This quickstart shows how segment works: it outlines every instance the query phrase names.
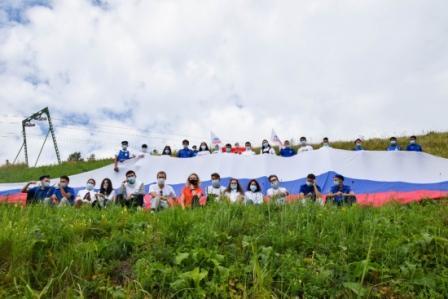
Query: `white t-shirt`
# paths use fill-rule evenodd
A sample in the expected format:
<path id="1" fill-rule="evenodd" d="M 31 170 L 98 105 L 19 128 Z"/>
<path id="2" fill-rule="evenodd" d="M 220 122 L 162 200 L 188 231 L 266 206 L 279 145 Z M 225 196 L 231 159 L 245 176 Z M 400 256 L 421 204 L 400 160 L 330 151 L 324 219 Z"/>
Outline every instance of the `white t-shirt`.
<path id="1" fill-rule="evenodd" d="M 263 195 L 261 192 L 257 192 L 247 191 L 245 193 L 245 203 L 249 202 L 247 201 L 252 201 L 254 205 L 255 204 L 262 204 L 263 202 Z"/>
<path id="2" fill-rule="evenodd" d="M 133 184 L 125 183 L 125 190 L 126 196 L 129 196 L 134 194 L 137 195 L 143 195 L 144 193 L 144 184 L 141 182 L 137 181 Z"/>
<path id="3" fill-rule="evenodd" d="M 76 200 L 80 200 L 84 202 L 92 202 L 96 199 L 95 195 L 98 193 L 93 190 L 90 191 L 86 189 L 81 189 L 83 190 L 79 190 L 77 196 L 76 195 Z M 89 194 L 90 198 L 91 199 L 86 199 L 87 194 Z"/>
<path id="4" fill-rule="evenodd" d="M 272 188 L 269 188 L 267 191 L 267 196 L 271 196 L 270 197 L 282 194 L 286 194 L 288 193 L 287 189 L 283 187 L 280 187 L 276 189 Z"/>
<path id="5" fill-rule="evenodd" d="M 196 156 L 201 156 L 210 155 L 210 152 L 206 150 L 205 151 L 201 151 L 197 152 Z"/>
<path id="6" fill-rule="evenodd" d="M 230 200 L 230 202 L 234 203 L 238 201 L 240 196 L 242 196 L 243 195 L 239 192 L 235 190 L 231 190 L 230 192 L 226 192 L 224 193 L 226 197 L 227 196 Z"/>
<path id="7" fill-rule="evenodd" d="M 249 151 L 246 150 L 242 152 L 241 155 L 245 155 L 250 156 L 257 154 L 255 152 L 251 150 Z"/>
<path id="8" fill-rule="evenodd" d="M 149 194 L 153 193 L 154 192 L 158 194 L 159 196 L 162 191 L 162 196 L 172 197 L 176 197 L 176 194 L 172 186 L 168 185 L 165 184 L 162 189 L 158 184 L 151 184 L 149 188 Z"/>
<path id="9" fill-rule="evenodd" d="M 100 195 L 104 196 L 104 197 L 107 201 L 111 201 L 114 200 L 116 195 L 115 190 L 112 190 L 110 194 L 108 195 L 97 193 Z"/>
<path id="10" fill-rule="evenodd" d="M 310 145 L 304 145 L 306 146 L 301 146 L 298 150 L 298 152 L 302 152 L 311 151 L 313 150 L 313 147 Z"/>
<path id="11" fill-rule="evenodd" d="M 216 188 L 212 186 L 208 186 L 206 191 L 207 193 L 207 195 L 213 195 L 220 196 L 225 193 L 224 192 L 226 188 L 223 186 L 219 186 L 221 187 Z"/>

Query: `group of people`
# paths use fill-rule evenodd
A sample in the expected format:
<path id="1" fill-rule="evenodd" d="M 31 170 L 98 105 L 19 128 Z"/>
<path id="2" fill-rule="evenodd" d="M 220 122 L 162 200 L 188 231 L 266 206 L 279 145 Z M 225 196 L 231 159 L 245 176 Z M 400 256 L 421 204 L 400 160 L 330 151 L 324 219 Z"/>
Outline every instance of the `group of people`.
<path id="1" fill-rule="evenodd" d="M 149 186 L 149 190 L 146 194 L 144 183 L 137 179 L 136 171 L 128 170 L 120 186 L 116 190 L 112 185 L 111 179 L 103 179 L 98 189 L 93 178 L 88 179 L 84 188 L 77 192 L 69 186 L 70 180 L 68 176 L 61 176 L 58 183 L 52 186 L 50 184 L 50 175 L 40 176 L 39 182 L 29 182 L 23 187 L 22 192 L 27 193 L 27 204 L 40 203 L 52 206 L 65 206 L 70 205 L 78 207 L 84 205 L 96 206 L 101 208 L 111 204 L 117 204 L 128 207 L 139 207 L 155 211 L 179 205 L 184 208 L 203 206 L 210 202 L 223 201 L 230 203 L 238 203 L 248 205 L 259 205 L 265 203 L 285 204 L 299 200 L 304 203 L 313 202 L 318 204 L 331 203 L 338 205 L 353 204 L 356 200 L 355 195 L 350 186 L 344 184 L 344 177 L 340 175 L 334 175 L 334 184 L 328 194 L 324 197 L 313 173 L 308 175 L 305 183 L 300 188 L 299 194 L 290 194 L 288 190 L 282 186 L 277 175 L 270 175 L 268 178 L 270 186 L 265 196 L 262 192 L 259 182 L 253 178 L 244 188 L 237 178 L 231 178 L 226 186 L 222 184 L 220 175 L 216 173 L 211 174 L 211 185 L 203 190 L 200 179 L 196 172 L 189 175 L 181 194 L 177 195 L 172 186 L 166 184 L 167 174 L 163 171 L 159 171 L 156 176 L 156 183 Z"/>
<path id="2" fill-rule="evenodd" d="M 190 144 L 188 140 L 183 140 L 181 149 L 176 152 L 175 156 L 179 158 L 188 158 L 213 154 L 227 154 L 252 155 L 256 155 L 251 143 L 248 140 L 242 147 L 238 142 L 232 146 L 229 142 L 222 148 L 218 143 L 211 150 L 206 142 L 202 142 L 198 148 L 194 144 L 190 149 Z M 146 144 L 142 144 L 140 153 L 134 154 L 129 151 L 129 145 L 128 141 L 122 141 L 121 145 L 122 147 L 115 157 L 114 170 L 117 171 L 119 170 L 118 164 L 132 158 L 141 158 L 149 154 L 148 147 Z M 312 151 L 314 149 L 307 141 L 306 137 L 300 137 L 300 144 L 297 150 L 295 150 L 287 139 L 280 148 L 279 155 L 283 157 L 290 157 L 302 152 Z M 417 137 L 412 135 L 409 139 L 409 144 L 405 147 L 406 151 L 413 151 L 422 152 L 422 146 L 417 143 Z M 276 151 L 267 140 L 263 140 L 258 154 L 267 154 L 276 155 Z M 401 149 L 396 137 L 391 137 L 390 142 L 386 150 L 389 151 L 400 151 Z M 354 141 L 354 151 L 360 151 L 364 150 L 363 141 L 359 138 Z M 170 146 L 168 145 L 164 147 L 161 155 L 168 156 L 173 156 L 173 152 Z M 326 136 L 322 142 L 322 147 L 331 147 L 329 140 Z"/>

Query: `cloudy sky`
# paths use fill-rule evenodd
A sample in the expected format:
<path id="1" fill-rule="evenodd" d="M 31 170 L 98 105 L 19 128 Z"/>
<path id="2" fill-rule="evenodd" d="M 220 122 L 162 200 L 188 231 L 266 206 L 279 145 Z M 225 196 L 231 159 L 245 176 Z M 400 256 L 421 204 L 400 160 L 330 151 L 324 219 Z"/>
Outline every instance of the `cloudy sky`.
<path id="1" fill-rule="evenodd" d="M 63 160 L 73 151 L 81 151 L 85 156 L 94 153 L 99 157 L 112 156 L 124 138 L 137 148 L 144 142 L 157 149 L 168 142 L 178 148 L 184 136 L 196 143 L 210 140 L 210 131 L 214 131 L 224 142 L 249 141 L 258 143 L 275 129 L 280 138 L 297 138 L 303 135 L 316 142 L 325 136 L 335 139 L 351 139 L 359 136 L 372 137 L 426 132 L 430 130 L 448 130 L 448 0 L 314 0 L 304 1 L 226 0 L 220 1 L 172 0 L 53 0 L 0 0 L 0 142 L 0 161 L 13 160 L 22 142 L 21 119 L 48 105 L 55 124 L 57 137 Z M 26 130 L 30 138 L 30 163 L 34 163 L 47 129 L 43 123 Z M 42 153 L 42 163 L 56 162 L 49 142 Z"/>

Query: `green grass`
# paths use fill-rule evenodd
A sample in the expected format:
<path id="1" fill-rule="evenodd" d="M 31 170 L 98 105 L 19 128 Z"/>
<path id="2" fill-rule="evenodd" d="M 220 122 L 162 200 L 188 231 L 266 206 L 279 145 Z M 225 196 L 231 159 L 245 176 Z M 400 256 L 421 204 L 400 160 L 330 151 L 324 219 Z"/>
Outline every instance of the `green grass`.
<path id="1" fill-rule="evenodd" d="M 113 163 L 113 159 L 104 159 L 102 160 L 74 162 L 64 162 L 59 165 L 51 165 L 36 167 L 28 167 L 24 164 L 12 165 L 4 165 L 0 167 L 0 183 L 19 182 L 38 180 L 39 177 L 44 174 L 48 174 L 54 178 L 63 175 L 72 175 L 96 169 Z"/>
<path id="2" fill-rule="evenodd" d="M 355 298 L 359 297 L 430 298 L 444 298 L 448 292 L 448 206 L 446 200 L 401 206 L 389 205 L 380 208 L 358 207 L 342 208 L 293 205 L 280 207 L 267 205 L 255 207 L 216 205 L 190 210 L 171 209 L 155 214 L 128 211 L 115 207 L 106 210 L 62 208 L 0 206 L 0 298 L 57 298 L 211 298 L 280 298 L 285 297 L 310 298 Z"/>
<path id="3" fill-rule="evenodd" d="M 53 177 L 58 177 L 62 175 L 72 175 L 91 170 L 111 164 L 114 159 L 103 159 L 105 160 L 74 162 L 65 162 L 60 165 L 51 165 L 34 168 L 28 168 L 24 165 L 0 166 L 0 183 L 16 182 L 20 182 L 33 180 L 37 180 L 40 175 L 45 174 L 49 174 Z M 448 158 L 448 132 L 431 132 L 425 135 L 418 136 L 418 142 L 422 145 L 425 152 L 441 157 Z M 384 150 L 388 147 L 389 139 L 381 139 L 369 139 L 364 142 L 365 149 L 372 150 Z M 353 142 L 340 142 L 336 141 L 331 143 L 334 148 L 351 150 L 354 146 Z M 408 144 L 408 137 L 400 137 L 398 140 L 403 149 Z M 312 145 L 317 149 L 321 145 Z M 297 145 L 293 148 L 297 149 Z M 254 149 L 258 152 L 258 148 Z"/>

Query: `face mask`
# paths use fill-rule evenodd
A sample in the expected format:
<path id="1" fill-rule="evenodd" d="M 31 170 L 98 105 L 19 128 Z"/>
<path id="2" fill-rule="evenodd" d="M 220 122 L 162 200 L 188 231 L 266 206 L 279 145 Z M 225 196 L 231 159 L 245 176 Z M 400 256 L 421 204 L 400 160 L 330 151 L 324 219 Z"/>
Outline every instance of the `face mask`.
<path id="1" fill-rule="evenodd" d="M 142 152 L 144 153 L 147 153 L 147 148 L 142 148 Z"/>
<path id="2" fill-rule="evenodd" d="M 86 189 L 90 191 L 94 189 L 94 185 L 91 183 L 87 183 L 86 185 Z"/>
<path id="3" fill-rule="evenodd" d="M 285 148 L 289 148 L 291 146 L 289 144 L 285 144 Z"/>
<path id="4" fill-rule="evenodd" d="M 204 150 L 202 151 L 206 150 L 206 146 L 202 145 L 204 146 L 201 146 L 201 150 Z"/>
<path id="5" fill-rule="evenodd" d="M 308 181 L 306 181 L 306 185 L 308 186 L 312 186 L 314 184 L 312 182 Z"/>
<path id="6" fill-rule="evenodd" d="M 157 180 L 159 185 L 164 185 L 165 181 L 165 178 L 158 178 L 158 180 Z"/>
<path id="7" fill-rule="evenodd" d="M 410 141 L 411 144 L 415 144 L 416 142 L 416 140 L 410 140 Z"/>
<path id="8" fill-rule="evenodd" d="M 334 180 L 333 183 L 335 185 L 339 185 L 339 181 L 338 180 Z"/>
<path id="9" fill-rule="evenodd" d="M 60 182 L 62 183 L 59 183 L 59 186 L 63 188 L 65 188 L 67 185 L 67 183 L 63 182 L 65 183 Z"/>
<path id="10" fill-rule="evenodd" d="M 325 143 L 327 142 L 323 143 L 324 148 L 325 147 L 328 147 L 329 145 L 329 143 Z"/>
<path id="11" fill-rule="evenodd" d="M 229 153 L 231 152 L 231 148 L 226 148 L 226 152 Z"/>
<path id="12" fill-rule="evenodd" d="M 251 191 L 254 192 L 257 190 L 257 186 L 255 185 L 251 185 L 250 188 Z"/>
<path id="13" fill-rule="evenodd" d="M 246 151 L 251 151 L 251 147 L 246 147 Z"/>
<path id="14" fill-rule="evenodd" d="M 188 147 L 188 144 L 184 144 L 183 147 L 185 149 L 189 148 Z"/>
<path id="15" fill-rule="evenodd" d="M 236 183 L 232 183 L 231 185 L 230 183 L 230 186 L 232 190 L 236 190 L 237 188 L 237 184 Z"/>
<path id="16" fill-rule="evenodd" d="M 301 145 L 304 146 L 306 145 L 306 141 L 301 141 Z"/>
<path id="17" fill-rule="evenodd" d="M 167 149 L 163 152 L 166 154 L 170 154 L 170 150 L 168 149 Z"/>
<path id="18" fill-rule="evenodd" d="M 262 146 L 264 147 L 268 147 L 268 143 L 263 143 Z"/>
<path id="19" fill-rule="evenodd" d="M 361 146 L 361 143 L 356 143 L 356 146 Z"/>
<path id="20" fill-rule="evenodd" d="M 134 176 L 130 176 L 132 177 L 128 177 L 127 180 L 129 184 L 134 184 L 136 180 L 136 177 Z"/>
<path id="21" fill-rule="evenodd" d="M 271 187 L 274 189 L 278 189 L 279 185 L 279 182 L 278 181 L 275 181 L 271 182 Z"/>
<path id="22" fill-rule="evenodd" d="M 212 180 L 212 186 L 216 188 L 220 187 L 220 181 L 218 180 Z"/>
<path id="23" fill-rule="evenodd" d="M 189 179 L 189 183 L 193 185 L 197 185 L 198 181 L 197 179 Z"/>
<path id="24" fill-rule="evenodd" d="M 394 141 L 389 142 L 392 144 L 390 145 L 394 145 L 398 142 Z"/>
<path id="25" fill-rule="evenodd" d="M 127 150 L 127 146 L 123 145 L 122 148 L 125 152 Z"/>
<path id="26" fill-rule="evenodd" d="M 50 182 L 46 181 L 44 181 L 41 183 L 42 187 L 49 187 L 50 186 Z"/>

